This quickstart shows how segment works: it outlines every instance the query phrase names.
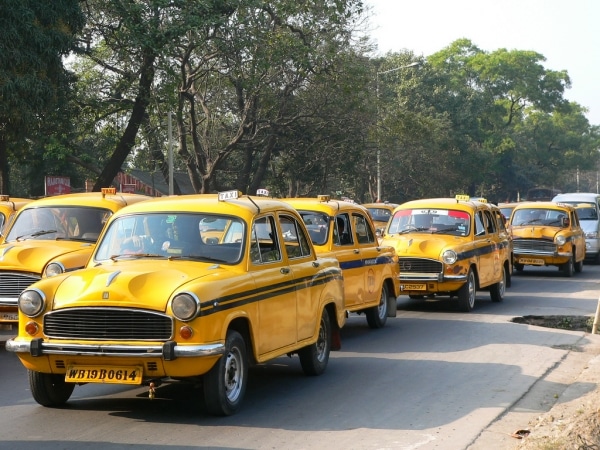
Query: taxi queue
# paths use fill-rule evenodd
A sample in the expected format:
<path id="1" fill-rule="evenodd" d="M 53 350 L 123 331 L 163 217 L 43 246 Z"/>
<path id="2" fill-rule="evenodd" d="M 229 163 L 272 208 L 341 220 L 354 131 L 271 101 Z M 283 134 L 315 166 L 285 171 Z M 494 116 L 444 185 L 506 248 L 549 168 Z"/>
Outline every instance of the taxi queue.
<path id="1" fill-rule="evenodd" d="M 341 348 L 339 333 L 350 313 L 364 315 L 370 328 L 381 328 L 396 312 L 396 298 L 402 294 L 419 301 L 445 295 L 456 300 L 459 311 L 472 311 L 478 290 L 488 290 L 492 302 L 502 302 L 513 273 L 527 265 L 556 265 L 568 276 L 580 270 L 585 247 L 576 239 L 578 219 L 573 206 L 558 204 L 528 205 L 544 219 L 509 223 L 495 204 L 463 197 L 418 200 L 378 209 L 390 216 L 385 226 L 375 226 L 369 207 L 328 197 L 272 199 L 265 190 L 254 196 L 235 191 L 157 198 L 120 194 L 104 189 L 102 193 L 74 194 L 31 202 L 23 206 L 6 227 L 0 250 L 0 280 L 3 286 L 12 283 L 10 304 L 2 305 L 5 321 L 18 324 L 17 336 L 6 341 L 6 350 L 14 352 L 27 369 L 33 398 L 44 407 L 66 404 L 76 386 L 88 383 L 147 385 L 149 399 L 165 380 L 202 380 L 206 409 L 214 415 L 231 415 L 240 409 L 247 383 L 248 365 L 284 355 L 297 355 L 306 375 L 323 374 L 331 352 Z M 16 284 L 30 268 L 7 264 L 10 255 L 22 247 L 46 249 L 32 276 Z M 521 217 L 527 209 L 525 204 L 517 206 L 511 217 Z M 548 244 L 547 228 L 556 227 L 553 246 Z"/>

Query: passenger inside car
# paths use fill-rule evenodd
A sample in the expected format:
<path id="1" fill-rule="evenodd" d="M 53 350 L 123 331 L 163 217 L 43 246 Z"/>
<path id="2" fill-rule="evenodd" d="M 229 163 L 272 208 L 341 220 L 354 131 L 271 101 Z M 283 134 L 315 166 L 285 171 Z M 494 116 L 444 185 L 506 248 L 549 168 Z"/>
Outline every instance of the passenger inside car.
<path id="1" fill-rule="evenodd" d="M 342 216 L 337 216 L 336 219 L 336 229 L 335 227 L 336 235 L 334 238 L 335 242 L 339 245 L 345 245 L 352 244 L 352 240 L 347 230 L 344 217 Z"/>

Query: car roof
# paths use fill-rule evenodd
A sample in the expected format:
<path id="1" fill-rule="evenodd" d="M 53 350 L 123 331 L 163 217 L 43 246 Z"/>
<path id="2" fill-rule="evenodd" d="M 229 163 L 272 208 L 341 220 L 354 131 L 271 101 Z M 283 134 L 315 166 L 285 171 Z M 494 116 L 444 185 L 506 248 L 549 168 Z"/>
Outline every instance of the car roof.
<path id="1" fill-rule="evenodd" d="M 490 210 L 499 208 L 497 206 L 486 202 L 481 202 L 473 200 L 458 200 L 454 198 L 431 198 L 427 199 L 421 199 L 409 201 L 398 206 L 395 210 L 424 207 L 433 208 L 444 208 L 470 211 L 477 208 L 484 207 L 490 209 Z"/>
<path id="2" fill-rule="evenodd" d="M 131 205 L 119 212 L 121 214 L 129 214 L 172 211 L 183 212 L 203 212 L 227 215 L 234 215 L 250 217 L 260 212 L 268 212 L 286 210 L 295 214 L 296 212 L 290 205 L 280 200 L 267 197 L 242 195 L 236 199 L 230 199 L 219 201 L 218 194 L 187 194 L 185 195 L 176 195 L 153 198 L 144 202 Z"/>
<path id="3" fill-rule="evenodd" d="M 316 197 L 298 197 L 296 198 L 283 198 L 282 201 L 286 202 L 293 206 L 296 210 L 307 210 L 323 212 L 331 216 L 336 214 L 342 210 L 359 210 L 367 214 L 368 214 L 367 208 L 363 205 L 342 200 L 332 199 L 327 201 L 323 201 Z"/>
<path id="4" fill-rule="evenodd" d="M 138 194 L 120 193 L 115 194 L 98 192 L 87 192 L 83 193 L 65 194 L 61 195 L 46 197 L 33 201 L 24 206 L 21 210 L 43 207 L 68 206 L 86 206 L 103 207 L 115 211 L 125 206 L 138 202 L 145 201 L 152 198 L 148 196 Z"/>
<path id="5" fill-rule="evenodd" d="M 574 210 L 575 208 L 571 205 L 563 203 L 550 201 L 539 202 L 533 201 L 526 201 L 528 202 L 523 202 L 514 208 L 513 212 L 522 209 L 563 209 Z"/>

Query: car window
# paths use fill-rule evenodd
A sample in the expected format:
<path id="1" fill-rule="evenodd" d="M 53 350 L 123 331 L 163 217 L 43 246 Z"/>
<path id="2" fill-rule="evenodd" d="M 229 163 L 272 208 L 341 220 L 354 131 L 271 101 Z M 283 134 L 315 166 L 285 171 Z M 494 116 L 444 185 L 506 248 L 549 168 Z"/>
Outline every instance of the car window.
<path id="1" fill-rule="evenodd" d="M 299 211 L 310 236 L 311 241 L 316 245 L 324 245 L 327 241 L 329 233 L 329 228 L 330 220 L 329 216 L 323 213 L 308 211 Z"/>
<path id="2" fill-rule="evenodd" d="M 271 215 L 257 218 L 252 226 L 250 250 L 250 257 L 253 264 L 260 264 L 271 263 L 281 261 L 282 257 L 275 224 L 275 218 Z"/>
<path id="3" fill-rule="evenodd" d="M 45 207 L 26 209 L 21 212 L 12 225 L 6 238 L 6 242 L 29 239 L 72 239 L 96 242 L 105 224 L 112 212 L 104 208 L 51 206 Z"/>
<path id="4" fill-rule="evenodd" d="M 302 228 L 295 218 L 283 215 L 280 218 L 280 222 L 282 229 L 282 235 L 284 239 L 284 245 L 286 253 L 289 259 L 304 257 L 310 255 L 310 247 L 308 243 L 308 239 L 305 234 Z"/>
<path id="5" fill-rule="evenodd" d="M 333 238 L 334 236 L 334 244 L 342 246 L 347 245 L 352 245 L 353 243 L 352 231 L 351 228 L 348 213 L 338 214 L 335 218 L 335 224 Z"/>
<path id="6" fill-rule="evenodd" d="M 406 209 L 397 211 L 392 218 L 389 227 L 389 234 L 399 233 L 404 234 L 415 232 L 426 232 L 440 234 L 446 234 L 458 236 L 467 236 L 470 232 L 470 216 L 468 212 L 458 210 L 418 208 L 420 209 Z"/>
<path id="7" fill-rule="evenodd" d="M 357 242 L 360 244 L 373 244 L 376 242 L 376 238 L 368 221 L 366 217 L 358 213 L 354 213 L 353 216 L 354 226 Z"/>

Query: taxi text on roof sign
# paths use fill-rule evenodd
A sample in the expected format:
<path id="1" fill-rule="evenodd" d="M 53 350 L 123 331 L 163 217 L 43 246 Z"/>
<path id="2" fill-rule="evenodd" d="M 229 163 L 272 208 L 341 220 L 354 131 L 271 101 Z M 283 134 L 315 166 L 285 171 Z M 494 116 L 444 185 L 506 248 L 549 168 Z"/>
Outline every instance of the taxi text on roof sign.
<path id="1" fill-rule="evenodd" d="M 230 190 L 232 191 L 228 191 L 220 192 L 218 195 L 218 200 L 220 201 L 224 201 L 239 198 L 240 194 L 241 193 L 237 190 Z"/>
<path id="2" fill-rule="evenodd" d="M 270 195 L 269 190 L 265 189 L 258 189 L 256 193 L 257 196 L 262 196 L 269 197 Z"/>

